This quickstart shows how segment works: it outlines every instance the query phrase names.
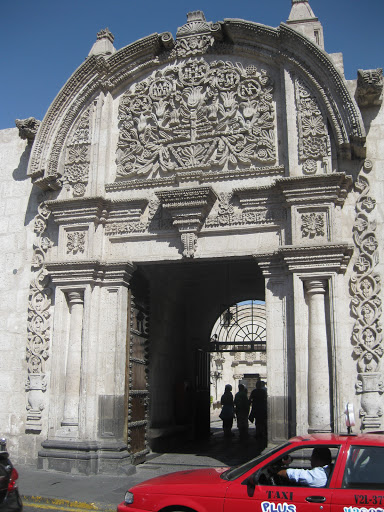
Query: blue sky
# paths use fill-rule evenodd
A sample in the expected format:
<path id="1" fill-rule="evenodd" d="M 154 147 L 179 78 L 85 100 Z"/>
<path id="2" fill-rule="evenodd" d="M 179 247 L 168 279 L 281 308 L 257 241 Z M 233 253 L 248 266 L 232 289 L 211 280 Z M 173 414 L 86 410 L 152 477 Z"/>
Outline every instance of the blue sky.
<path id="1" fill-rule="evenodd" d="M 2 78 L 0 82 L 0 96 L 2 100 L 0 111 L 0 129 L 14 127 L 15 118 L 35 117 L 42 119 L 50 104 L 69 77 L 87 56 L 99 30 L 108 27 L 115 36 L 114 46 L 119 49 L 140 38 L 155 32 L 171 31 L 175 36 L 177 28 L 185 23 L 187 11 L 204 10 L 207 21 L 219 21 L 225 18 L 242 18 L 274 27 L 287 20 L 291 7 L 291 0 L 99 0 L 0 0 L 1 32 L 1 48 Z M 326 52 L 343 52 L 346 78 L 355 80 L 357 69 L 372 69 L 384 66 L 384 40 L 383 36 L 384 0 L 310 0 L 311 7 L 323 25 Z"/>

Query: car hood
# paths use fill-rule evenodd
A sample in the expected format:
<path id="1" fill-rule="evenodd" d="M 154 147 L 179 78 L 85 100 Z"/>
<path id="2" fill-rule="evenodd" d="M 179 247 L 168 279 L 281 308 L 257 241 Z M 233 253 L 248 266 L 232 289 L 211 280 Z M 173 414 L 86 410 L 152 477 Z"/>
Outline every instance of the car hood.
<path id="1" fill-rule="evenodd" d="M 202 485 L 211 486 L 218 484 L 223 484 L 226 488 L 229 483 L 219 477 L 221 474 L 229 468 L 227 467 L 221 467 L 219 468 L 206 468 L 202 469 L 181 471 L 164 475 L 147 480 L 135 486 L 130 490 L 133 492 L 153 492 L 159 494 L 170 494 L 168 493 L 178 494 L 178 487 L 180 487 L 180 493 L 185 493 L 189 487 L 190 492 L 195 486 L 199 488 L 201 493 Z"/>

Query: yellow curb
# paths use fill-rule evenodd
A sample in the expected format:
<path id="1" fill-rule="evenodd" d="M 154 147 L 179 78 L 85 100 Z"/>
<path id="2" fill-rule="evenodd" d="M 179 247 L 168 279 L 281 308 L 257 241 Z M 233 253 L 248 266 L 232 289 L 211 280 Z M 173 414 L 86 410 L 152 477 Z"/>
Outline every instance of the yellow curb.
<path id="1" fill-rule="evenodd" d="M 71 512 L 97 511 L 110 512 L 116 512 L 117 506 L 97 504 L 95 503 L 90 503 L 54 498 L 45 498 L 38 496 L 21 496 L 24 506 L 29 506 L 36 508 L 59 510 Z"/>

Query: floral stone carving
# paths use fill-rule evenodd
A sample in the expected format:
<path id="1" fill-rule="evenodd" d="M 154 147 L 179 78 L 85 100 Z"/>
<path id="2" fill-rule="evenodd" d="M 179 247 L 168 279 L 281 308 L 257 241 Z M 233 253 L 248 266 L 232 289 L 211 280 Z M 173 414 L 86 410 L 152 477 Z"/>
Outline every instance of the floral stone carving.
<path id="1" fill-rule="evenodd" d="M 43 393 L 46 389 L 45 362 L 49 358 L 51 293 L 49 277 L 45 268 L 45 256 L 52 243 L 48 237 L 44 236 L 50 212 L 43 201 L 38 207 L 38 213 L 35 219 L 35 231 L 37 238 L 34 248 L 33 266 L 36 271 L 30 287 L 28 313 L 28 338 L 26 352 L 26 357 L 28 372 L 26 387 L 28 395 L 26 430 L 38 432 L 43 428 L 41 419 L 44 406 Z"/>
<path id="2" fill-rule="evenodd" d="M 380 319 L 382 312 L 382 306 L 380 297 L 381 281 L 379 274 L 374 270 L 378 263 L 378 244 L 376 234 L 376 222 L 370 218 L 371 212 L 375 209 L 376 203 L 370 194 L 370 187 L 368 179 L 364 175 L 360 175 L 355 185 L 360 194 L 356 206 L 356 214 L 353 237 L 358 252 L 354 267 L 355 271 L 351 278 L 350 284 L 351 290 L 351 311 L 356 320 L 352 335 L 352 343 L 354 347 L 354 356 L 357 361 L 357 368 L 358 374 L 356 386 L 357 391 L 361 396 L 361 407 L 362 429 L 376 429 L 381 427 L 382 410 L 380 397 L 384 391 L 383 366 L 383 356 L 384 352 Z M 372 165 L 370 161 L 366 161 L 362 170 L 366 173 L 370 172 Z"/>
<path id="3" fill-rule="evenodd" d="M 322 160 L 328 156 L 329 152 L 329 145 L 328 134 L 325 120 L 316 99 L 301 81 L 296 80 L 295 85 L 297 112 L 297 117 L 299 141 L 299 159 L 302 163 L 303 173 L 309 175 L 317 173 L 317 162 Z"/>
<path id="4" fill-rule="evenodd" d="M 119 109 L 120 129 L 117 152 L 117 177 L 122 178 L 158 178 L 178 172 L 196 169 L 217 170 L 249 166 L 255 162 L 270 163 L 276 161 L 275 133 L 275 115 L 273 101 L 273 83 L 267 73 L 252 66 L 244 68 L 241 64 L 221 61 L 208 62 L 202 58 L 193 58 L 155 72 L 147 79 L 135 84 L 122 97 Z"/>
<path id="5" fill-rule="evenodd" d="M 317 213 L 313 212 L 311 213 L 301 215 L 302 225 L 301 224 L 302 237 L 306 237 L 313 238 L 320 236 L 325 236 L 325 228 L 324 213 Z"/>
<path id="6" fill-rule="evenodd" d="M 84 195 L 89 176 L 90 150 L 91 114 L 92 110 L 90 106 L 82 115 L 70 137 L 69 142 L 66 148 L 64 173 L 61 180 L 63 184 L 73 188 L 73 195 L 79 197 Z"/>

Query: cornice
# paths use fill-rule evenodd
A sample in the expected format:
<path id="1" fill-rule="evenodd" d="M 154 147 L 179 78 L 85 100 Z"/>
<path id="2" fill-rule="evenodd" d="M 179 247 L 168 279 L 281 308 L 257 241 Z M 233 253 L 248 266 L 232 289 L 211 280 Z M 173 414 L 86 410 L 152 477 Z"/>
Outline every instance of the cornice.
<path id="1" fill-rule="evenodd" d="M 51 212 L 56 223 L 60 224 L 85 222 L 104 223 L 108 220 L 117 220 L 121 217 L 127 218 L 134 216 L 135 218 L 143 212 L 148 203 L 148 199 L 142 198 L 135 199 L 113 200 L 100 197 L 90 197 L 86 198 L 80 198 L 61 200 L 50 200 L 45 203 L 47 207 Z"/>
<path id="2" fill-rule="evenodd" d="M 91 284 L 128 286 L 135 268 L 134 264 L 127 262 L 101 262 L 97 260 L 91 260 L 87 261 L 78 261 L 74 262 L 64 261 L 52 261 L 46 263 L 46 269 L 55 285 L 87 285 Z"/>
<path id="3" fill-rule="evenodd" d="M 287 273 L 323 273 L 327 275 L 331 273 L 343 274 L 346 270 L 353 253 L 353 246 L 347 243 L 333 244 L 328 243 L 323 245 L 303 246 L 299 247 L 295 246 L 282 246 L 278 250 L 271 253 L 259 254 L 254 255 L 254 256 L 265 276 L 269 276 Z"/>

